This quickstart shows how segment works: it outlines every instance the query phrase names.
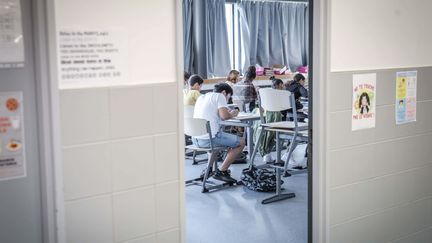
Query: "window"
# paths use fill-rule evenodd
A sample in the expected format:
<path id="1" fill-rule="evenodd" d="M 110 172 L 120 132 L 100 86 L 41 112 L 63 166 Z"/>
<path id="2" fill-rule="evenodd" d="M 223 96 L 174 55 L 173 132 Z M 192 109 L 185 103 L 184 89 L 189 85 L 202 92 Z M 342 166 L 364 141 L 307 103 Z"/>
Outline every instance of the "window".
<path id="1" fill-rule="evenodd" d="M 226 17 L 226 21 L 228 36 L 228 40 L 230 57 L 230 61 L 231 69 L 235 69 L 235 57 L 234 52 L 235 48 L 234 43 L 235 43 L 234 36 L 235 38 L 234 31 L 234 4 L 230 3 L 226 3 L 225 5 Z"/>

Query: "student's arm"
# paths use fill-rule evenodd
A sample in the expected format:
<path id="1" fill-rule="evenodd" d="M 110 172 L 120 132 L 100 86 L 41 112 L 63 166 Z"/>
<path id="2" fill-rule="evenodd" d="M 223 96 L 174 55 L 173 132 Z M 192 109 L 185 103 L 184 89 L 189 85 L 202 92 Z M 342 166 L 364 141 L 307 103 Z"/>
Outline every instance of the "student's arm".
<path id="1" fill-rule="evenodd" d="M 307 89 L 302 86 L 300 86 L 299 89 L 299 91 L 302 97 L 307 98 L 308 98 L 308 93 Z"/>
<path id="2" fill-rule="evenodd" d="M 239 112 L 237 109 L 235 109 L 231 111 L 227 110 L 229 109 L 225 107 L 222 107 L 218 109 L 220 118 L 223 120 L 228 120 L 237 116 Z"/>
<path id="3" fill-rule="evenodd" d="M 228 120 L 238 115 L 238 110 L 234 110 L 230 111 L 228 110 L 227 103 L 226 99 L 224 95 L 220 94 L 217 98 L 217 104 L 219 116 L 222 120 Z"/>

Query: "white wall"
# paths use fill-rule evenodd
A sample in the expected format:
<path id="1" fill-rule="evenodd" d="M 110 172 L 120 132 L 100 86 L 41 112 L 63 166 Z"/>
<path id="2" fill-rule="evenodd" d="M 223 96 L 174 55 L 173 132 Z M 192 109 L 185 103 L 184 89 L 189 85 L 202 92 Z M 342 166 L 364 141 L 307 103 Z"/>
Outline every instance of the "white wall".
<path id="1" fill-rule="evenodd" d="M 379 1 L 329 0 L 330 12 L 324 15 L 325 27 L 330 30 L 328 44 L 323 55 L 331 56 L 331 65 L 326 66 L 321 101 L 325 104 L 323 117 L 325 140 L 324 155 L 324 161 L 318 161 L 326 170 L 325 200 L 327 209 L 326 222 L 327 242 L 336 243 L 381 243 L 394 242 L 427 243 L 432 241 L 432 149 L 432 49 L 429 45 L 432 39 L 431 30 L 427 26 L 432 20 L 432 2 L 427 0 L 405 1 Z M 351 132 L 352 74 L 359 73 L 377 72 L 377 107 L 375 128 Z M 401 125 L 395 125 L 395 88 L 396 71 L 418 70 L 417 113 L 417 122 Z"/>
<path id="2" fill-rule="evenodd" d="M 108 243 L 112 242 L 137 243 L 149 242 L 154 243 L 180 243 L 182 225 L 181 192 L 180 173 L 178 104 L 179 96 L 177 78 L 177 54 L 176 22 L 178 17 L 176 13 L 177 2 L 173 0 L 151 1 L 127 0 L 120 1 L 110 0 L 56 0 L 56 29 L 85 29 L 119 30 L 125 33 L 124 38 L 129 41 L 129 52 L 125 59 L 129 66 L 129 75 L 125 83 L 129 86 L 91 87 L 60 90 L 60 98 L 65 214 L 67 243 Z"/>
<path id="3" fill-rule="evenodd" d="M 112 31 L 124 35 L 123 39 L 127 44 L 128 57 L 126 61 L 129 67 L 127 71 L 128 76 L 128 80 L 121 80 L 125 84 L 146 84 L 166 82 L 173 82 L 176 78 L 176 34 L 175 29 L 176 5 L 174 0 L 156 0 L 158 1 L 140 0 L 76 0 L 72 1 L 62 0 L 56 0 L 56 16 L 57 26 L 59 30 L 69 29 L 76 30 L 95 30 Z"/>
<path id="4" fill-rule="evenodd" d="M 430 45 L 432 41 L 432 30 L 429 26 L 432 20 L 430 12 L 432 8 L 432 1 L 426 0 L 344 0 L 331 0 L 331 71 L 344 71 L 394 68 L 405 67 L 415 67 L 432 66 L 432 49 Z"/>

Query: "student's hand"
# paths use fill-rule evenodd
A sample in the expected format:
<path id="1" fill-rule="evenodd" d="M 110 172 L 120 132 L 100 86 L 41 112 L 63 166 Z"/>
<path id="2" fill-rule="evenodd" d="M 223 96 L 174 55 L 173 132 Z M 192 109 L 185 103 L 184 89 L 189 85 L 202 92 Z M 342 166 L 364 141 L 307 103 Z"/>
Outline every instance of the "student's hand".
<path id="1" fill-rule="evenodd" d="M 230 112 L 232 116 L 233 117 L 234 117 L 238 116 L 239 112 L 239 110 L 235 109 L 231 111 Z"/>

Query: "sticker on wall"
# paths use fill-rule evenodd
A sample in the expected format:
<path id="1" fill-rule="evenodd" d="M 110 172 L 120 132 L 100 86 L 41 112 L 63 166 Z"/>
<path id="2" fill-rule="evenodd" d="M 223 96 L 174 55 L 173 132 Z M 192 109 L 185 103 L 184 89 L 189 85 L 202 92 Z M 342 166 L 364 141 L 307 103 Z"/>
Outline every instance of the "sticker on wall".
<path id="1" fill-rule="evenodd" d="M 83 30 L 61 30 L 58 34 L 59 45 L 58 50 L 60 88 L 73 88 L 120 85 L 127 80 L 127 39 L 117 31 Z"/>
<path id="2" fill-rule="evenodd" d="M 369 74 L 359 74 L 353 75 L 353 88 L 352 111 L 352 129 L 353 131 L 375 127 L 376 111 L 376 73 Z"/>
<path id="3" fill-rule="evenodd" d="M 26 169 L 25 152 L 24 135 L 23 112 L 23 100 L 22 92 L 0 92 L 0 181 L 5 180 L 24 177 L 26 176 Z"/>
<path id="4" fill-rule="evenodd" d="M 395 110 L 395 114 L 396 124 L 402 124 L 416 121 L 416 111 L 417 79 L 417 71 L 409 71 L 405 72 L 397 72 L 396 79 L 396 91 Z"/>
<path id="5" fill-rule="evenodd" d="M 24 66 L 24 47 L 22 29 L 20 0 L 0 0 L 0 64 L 0 68 L 16 68 Z"/>

